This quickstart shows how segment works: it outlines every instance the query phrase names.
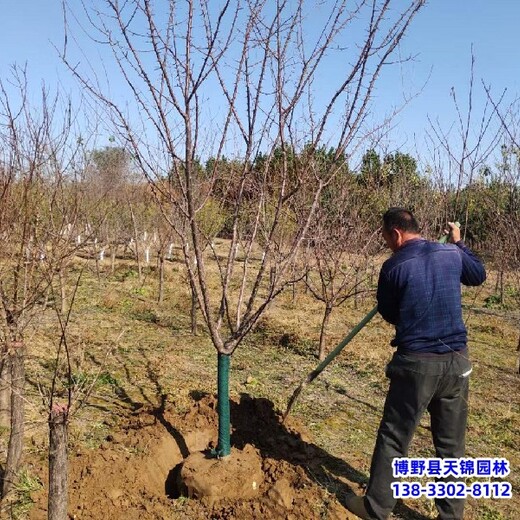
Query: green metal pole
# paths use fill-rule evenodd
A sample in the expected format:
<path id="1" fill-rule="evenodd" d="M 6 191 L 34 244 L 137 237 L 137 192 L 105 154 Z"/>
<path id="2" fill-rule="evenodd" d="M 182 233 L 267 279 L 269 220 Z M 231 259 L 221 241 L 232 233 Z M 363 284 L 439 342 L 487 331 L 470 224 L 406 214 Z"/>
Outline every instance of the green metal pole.
<path id="1" fill-rule="evenodd" d="M 313 381 L 326 367 L 343 349 L 357 334 L 377 313 L 377 304 L 351 331 L 319 365 L 313 371 L 309 373 L 305 379 L 297 388 L 289 400 L 286 410 L 283 416 L 283 420 L 285 420 L 297 398 L 305 386 Z"/>
<path id="2" fill-rule="evenodd" d="M 216 451 L 213 454 L 220 458 L 229 456 L 231 452 L 230 431 L 230 411 L 229 388 L 229 378 L 230 356 L 218 352 L 218 396 L 217 409 L 219 421 L 218 432 L 218 442 Z"/>
<path id="3" fill-rule="evenodd" d="M 283 417 L 284 421 L 296 400 L 305 386 L 313 381 L 326 367 L 343 349 L 357 334 L 377 313 L 377 304 L 352 330 L 320 364 L 311 372 L 307 376 L 303 382 L 298 387 L 290 398 L 285 412 Z M 448 233 L 439 238 L 439 243 L 446 243 L 451 235 Z M 460 223 L 455 221 L 455 225 L 460 228 Z"/>
<path id="4" fill-rule="evenodd" d="M 306 382 L 309 383 L 313 381 L 326 367 L 343 349 L 357 334 L 360 330 L 364 328 L 369 321 L 377 314 L 377 304 L 351 331 L 328 355 L 308 376 Z"/>

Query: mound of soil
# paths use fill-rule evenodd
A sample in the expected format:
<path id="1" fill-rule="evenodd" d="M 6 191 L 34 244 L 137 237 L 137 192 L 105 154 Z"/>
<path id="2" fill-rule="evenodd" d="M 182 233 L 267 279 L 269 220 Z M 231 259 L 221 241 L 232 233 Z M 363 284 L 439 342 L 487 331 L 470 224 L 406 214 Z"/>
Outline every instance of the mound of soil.
<path id="1" fill-rule="evenodd" d="M 235 499 L 205 500 L 182 497 L 185 490 L 178 482 L 183 462 L 192 454 L 209 450 L 216 445 L 218 426 L 216 399 L 212 396 L 204 396 L 195 401 L 187 413 L 180 415 L 164 404 L 156 410 L 140 410 L 130 417 L 118 431 L 110 434 L 99 449 L 80 451 L 70 454 L 69 497 L 70 518 L 96 520 L 120 519 L 133 520 L 174 518 L 243 520 L 248 519 L 339 519 L 352 518 L 341 504 L 340 498 L 351 489 L 358 491 L 362 477 L 343 461 L 328 454 L 310 442 L 309 434 L 290 416 L 283 425 L 270 400 L 252 398 L 246 394 L 231 402 L 232 444 L 235 450 L 254 455 L 259 464 L 261 473 L 256 496 Z M 36 503 L 31 512 L 31 520 L 46 518 L 46 497 L 43 491 L 34 497 Z M 238 474 L 235 480 L 226 475 L 226 486 L 240 491 L 243 481 Z M 213 474 L 218 481 L 220 461 L 214 460 Z"/>

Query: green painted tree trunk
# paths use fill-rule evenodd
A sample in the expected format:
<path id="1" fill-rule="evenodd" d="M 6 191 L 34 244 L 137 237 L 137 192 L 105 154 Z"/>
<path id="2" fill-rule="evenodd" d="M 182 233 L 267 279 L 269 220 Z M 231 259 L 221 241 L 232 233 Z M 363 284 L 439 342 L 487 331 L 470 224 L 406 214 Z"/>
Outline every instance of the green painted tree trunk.
<path id="1" fill-rule="evenodd" d="M 217 409 L 219 421 L 218 434 L 218 442 L 216 452 L 216 456 L 220 458 L 229 456 L 231 452 L 230 429 L 230 411 L 229 388 L 229 378 L 230 356 L 218 352 L 218 400 Z"/>

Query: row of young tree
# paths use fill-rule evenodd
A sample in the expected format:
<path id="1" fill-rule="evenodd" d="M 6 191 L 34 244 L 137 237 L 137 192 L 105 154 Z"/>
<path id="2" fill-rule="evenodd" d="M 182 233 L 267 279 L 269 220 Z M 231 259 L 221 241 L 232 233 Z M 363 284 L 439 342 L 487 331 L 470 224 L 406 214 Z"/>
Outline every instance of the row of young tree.
<path id="1" fill-rule="evenodd" d="M 334 2 L 326 17 L 306 12 L 306 3 L 228 1 L 219 5 L 167 2 L 161 8 L 149 0 L 122 2 L 80 2 L 89 15 L 93 40 L 105 43 L 141 117 L 137 117 L 109 97 L 87 68 L 75 63 L 66 40 L 60 55 L 74 77 L 113 124 L 116 144 L 100 149 L 89 136 L 97 134 L 93 117 L 80 117 L 69 102 L 44 90 L 36 107 L 30 107 L 25 71 L 14 70 L 15 98 L 0 82 L 0 234 L 3 239 L 0 272 L 2 363 L 0 399 L 11 432 L 2 493 L 7 497 L 17 479 L 23 447 L 26 335 L 50 304 L 61 327 L 56 337 L 55 372 L 46 386 L 46 406 L 50 435 L 49 519 L 66 518 L 66 427 L 75 407 L 84 401 L 75 395 L 66 333 L 78 281 L 71 278 L 70 266 L 75 256 L 88 256 L 97 266 L 125 255 L 134 259 L 141 277 L 145 263 L 157 262 L 159 277 L 158 301 L 162 300 L 165 266 L 173 254 L 182 263 L 192 298 L 193 331 L 198 314 L 219 356 L 219 456 L 229 456 L 229 400 L 226 383 L 230 357 L 279 294 L 300 282 L 324 305 L 319 357 L 326 355 L 327 323 L 334 308 L 372 288 L 374 254 L 382 247 L 378 232 L 381 213 L 392 204 L 414 209 L 427 235 L 436 237 L 449 219 L 460 219 L 468 239 L 503 272 L 518 272 L 520 219 L 518 199 L 520 169 L 515 121 L 495 103 L 489 117 L 498 120 L 496 133 L 489 135 L 490 125 L 482 125 L 475 144 L 469 141 L 470 118 L 461 118 L 460 147 L 454 146 L 448 134 L 432 124 L 433 158 L 429 161 L 399 151 L 385 152 L 370 144 L 387 120 L 369 129 L 366 124 L 375 85 L 424 1 Z M 333 61 L 336 73 L 316 101 L 315 88 Z M 211 119 L 204 108 L 208 98 L 221 108 Z M 217 250 L 215 238 L 225 240 L 225 253 Z M 75 12 L 65 4 L 65 19 Z M 218 282 L 209 279 L 216 265 Z M 229 160 L 229 150 L 240 150 Z"/>
<path id="2" fill-rule="evenodd" d="M 520 181 L 519 148 L 512 142 L 501 145 L 496 163 L 482 168 L 468 185 L 443 187 L 427 168 L 420 172 L 417 159 L 405 153 L 382 154 L 371 148 L 364 153 L 357 169 L 350 168 L 345 156 L 336 150 L 304 146 L 302 150 L 275 148 L 270 156 L 260 154 L 250 163 L 244 160 L 208 159 L 204 165 L 196 160 L 190 179 L 197 210 L 195 220 L 198 251 L 218 264 L 223 280 L 217 326 L 227 330 L 230 352 L 235 348 L 276 295 L 299 280 L 324 306 L 318 354 L 321 360 L 326 354 L 326 329 L 332 310 L 354 296 L 373 289 L 373 254 L 380 249 L 379 220 L 382 212 L 391 205 L 407 206 L 417 212 L 427 235 L 437 236 L 448 216 L 462 220 L 468 240 L 502 272 L 501 292 L 504 273 L 518 272 L 520 215 L 519 192 Z M 4 353 L 2 367 L 2 410 L 12 414 L 2 422 L 12 428 L 8 460 L 4 480 L 4 494 L 10 492 L 21 457 L 23 433 L 24 332 L 50 297 L 57 302 L 58 318 L 65 324 L 73 295 L 67 273 L 74 256 L 90 257 L 98 268 L 105 258 L 110 259 L 112 273 L 117 256 L 134 259 L 141 277 L 144 264 L 158 263 L 160 303 L 163 295 L 165 262 L 175 255 L 186 263 L 193 297 L 192 322 L 196 331 L 196 311 L 200 308 L 207 324 L 208 315 L 197 289 L 198 261 L 193 241 L 186 229 L 185 215 L 172 201 L 179 195 L 169 173 L 152 183 L 140 177 L 135 157 L 122 147 L 114 146 L 90 150 L 72 129 L 69 114 L 57 121 L 57 100 L 41 114 L 24 105 L 16 114 L 4 90 L 2 102 L 4 121 L 2 139 L 0 229 L 4 242 L 0 280 Z M 229 254 L 233 261 L 224 265 L 214 246 L 216 237 L 230 241 Z M 336 172 L 316 196 L 314 181 L 332 169 Z M 56 424 L 53 380 L 49 388 L 50 425 Z M 58 407 L 63 418 L 72 406 L 72 401 Z M 238 256 L 242 262 L 238 273 L 225 274 L 234 270 Z M 58 340 L 57 358 L 62 356 L 63 338 Z M 239 302 L 233 315 L 228 307 L 235 301 Z M 255 309 L 255 298 L 262 300 Z"/>
<path id="3" fill-rule="evenodd" d="M 517 265 L 518 253 L 508 234 L 514 232 L 520 209 L 520 151 L 515 144 L 500 144 L 495 157 L 475 173 L 467 184 L 458 187 L 451 185 L 447 186 L 434 175 L 429 165 L 418 168 L 419 159 L 402 152 L 386 154 L 370 149 L 364 153 L 357 168 L 351 170 L 344 156 L 333 180 L 323 190 L 318 200 L 317 211 L 306 237 L 313 250 L 322 242 L 338 241 L 337 250 L 347 253 L 359 252 L 359 240 L 348 240 L 361 228 L 361 235 L 379 229 L 381 214 L 392 205 L 407 206 L 418 213 L 426 233 L 431 235 L 440 232 L 448 217 L 460 220 L 464 225 L 465 239 L 498 267 L 506 258 L 511 269 Z M 114 256 L 126 248 L 140 264 L 139 250 L 147 251 L 147 244 L 153 244 L 153 256 L 162 261 L 173 258 L 171 245 L 177 240 L 167 220 L 178 217 L 171 209 L 158 204 L 154 196 L 155 186 L 150 187 L 144 179 L 139 179 L 132 156 L 119 147 L 107 147 L 92 152 L 90 158 L 92 163 L 88 170 L 88 191 L 97 203 L 99 224 L 96 228 L 99 250 L 102 246 Z M 243 201 L 240 217 L 241 232 L 246 236 L 256 232 L 259 245 L 263 241 L 282 181 L 279 160 L 283 152 L 276 148 L 273 159 L 265 171 L 265 157 L 261 153 L 249 166 L 237 159 L 208 159 L 204 165 L 198 161 L 192 178 L 203 198 L 196 219 L 206 249 L 216 238 L 231 239 L 233 232 L 234 202 L 240 190 Z M 298 217 L 312 202 L 312 186 L 297 175 L 301 164 L 313 164 L 314 170 L 328 170 L 335 159 L 336 150 L 304 148 L 299 153 L 293 150 L 286 152 L 287 174 L 284 188 L 300 195 L 288 201 L 283 217 L 284 221 L 279 232 L 287 242 L 297 225 Z M 508 255 L 502 255 L 504 247 L 499 232 L 504 224 L 512 229 L 504 235 L 505 242 L 512 245 Z M 252 210 L 263 199 L 263 222 L 255 223 Z M 241 187 L 239 174 L 245 167 L 249 174 Z M 217 170 L 218 174 L 210 190 L 207 179 Z M 84 230 L 93 229 L 91 218 L 82 223 Z M 169 182 L 167 178 L 160 181 L 160 189 L 167 190 Z M 261 186 L 265 175 L 267 185 Z M 141 247 L 133 246 L 135 240 Z M 82 181 L 76 188 L 85 185 Z"/>

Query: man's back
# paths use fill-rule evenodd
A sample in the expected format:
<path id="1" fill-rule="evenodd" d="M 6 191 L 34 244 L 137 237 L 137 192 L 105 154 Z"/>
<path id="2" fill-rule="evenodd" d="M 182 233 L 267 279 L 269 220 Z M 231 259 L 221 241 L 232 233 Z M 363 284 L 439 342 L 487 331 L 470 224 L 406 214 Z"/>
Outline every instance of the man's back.
<path id="1" fill-rule="evenodd" d="M 391 344 L 404 351 L 441 353 L 466 348 L 466 329 L 462 320 L 460 284 L 471 285 L 480 285 L 485 279 L 485 270 L 479 259 L 460 242 L 456 245 L 444 245 L 419 238 L 408 241 L 385 262 L 381 270 L 378 288 L 378 308 L 383 318 L 396 326 L 396 335 Z"/>

